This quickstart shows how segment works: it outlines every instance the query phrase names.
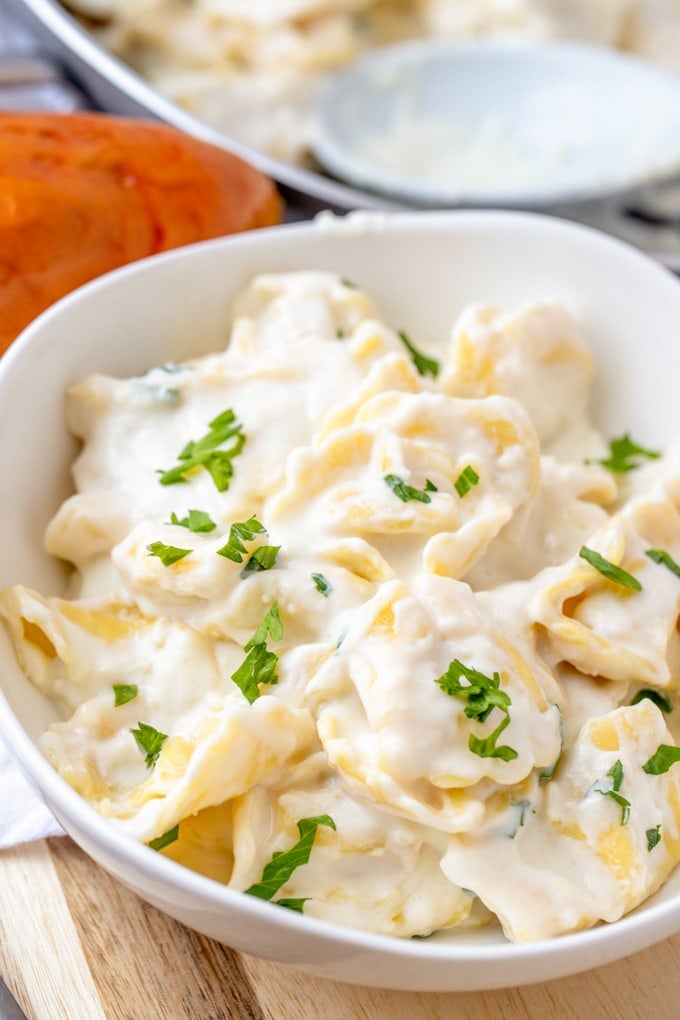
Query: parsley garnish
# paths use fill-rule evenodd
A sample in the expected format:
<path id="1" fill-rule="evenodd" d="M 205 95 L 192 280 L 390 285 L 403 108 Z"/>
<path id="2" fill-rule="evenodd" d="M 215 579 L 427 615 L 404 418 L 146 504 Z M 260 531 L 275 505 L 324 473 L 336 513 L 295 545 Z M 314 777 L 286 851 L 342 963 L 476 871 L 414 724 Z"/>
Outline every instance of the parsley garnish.
<path id="1" fill-rule="evenodd" d="M 518 758 L 518 752 L 509 746 L 505 745 L 497 746 L 497 739 L 510 723 L 510 715 L 506 714 L 494 731 L 485 738 L 479 738 L 470 734 L 468 746 L 471 751 L 481 757 L 498 758 L 506 762 Z"/>
<path id="2" fill-rule="evenodd" d="M 198 440 L 189 442 L 178 455 L 179 465 L 167 471 L 161 471 L 160 483 L 166 485 L 187 482 L 187 475 L 201 467 L 208 471 L 212 478 L 218 491 L 226 491 L 233 475 L 233 458 L 242 452 L 246 439 L 242 431 L 242 424 L 237 421 L 233 409 L 228 409 L 214 419 L 209 424 L 209 432 Z M 231 439 L 231 445 L 226 449 L 220 450 L 216 448 Z"/>
<path id="3" fill-rule="evenodd" d="M 439 361 L 433 358 L 430 358 L 418 351 L 405 331 L 399 331 L 398 336 L 411 355 L 413 363 L 416 369 L 421 376 L 430 375 L 435 378 L 438 376 L 441 367 Z"/>
<path id="4" fill-rule="evenodd" d="M 680 761 L 680 747 L 663 744 L 661 744 L 652 756 L 642 767 L 644 772 L 651 775 L 658 775 L 666 773 L 673 764 Z"/>
<path id="5" fill-rule="evenodd" d="M 638 445 L 631 439 L 630 434 L 626 433 L 610 441 L 610 454 L 608 458 L 587 462 L 592 463 L 598 463 L 615 473 L 627 473 L 640 467 L 643 459 L 657 459 L 661 456 L 660 452 L 647 449 Z"/>
<path id="6" fill-rule="evenodd" d="M 646 551 L 645 555 L 658 564 L 664 565 L 670 571 L 680 578 L 680 566 L 667 551 L 658 549 L 650 549 Z"/>
<path id="7" fill-rule="evenodd" d="M 301 838 L 289 850 L 273 852 L 271 860 L 264 866 L 261 880 L 246 889 L 245 893 L 271 902 L 274 896 L 289 879 L 298 867 L 308 863 L 318 828 L 322 825 L 336 830 L 335 822 L 328 814 L 300 819 L 296 824 Z M 282 906 L 301 911 L 306 898 L 285 900 L 275 901 Z"/>
<path id="8" fill-rule="evenodd" d="M 424 503 L 431 503 L 431 497 L 427 491 L 417 489 L 409 485 L 401 478 L 394 474 L 388 474 L 384 476 L 384 481 L 393 492 L 401 501 L 406 502 L 415 500 Z"/>
<path id="9" fill-rule="evenodd" d="M 648 699 L 654 703 L 663 713 L 670 714 L 673 710 L 673 706 L 670 700 L 659 692 L 652 689 L 641 689 L 635 695 L 631 701 L 631 706 L 637 705 L 644 699 Z"/>
<path id="10" fill-rule="evenodd" d="M 192 549 L 188 549 L 167 545 L 159 541 L 156 541 L 146 546 L 150 556 L 154 556 L 159 558 L 164 566 L 168 567 L 179 561 L 192 552 Z"/>
<path id="11" fill-rule="evenodd" d="M 642 585 L 635 577 L 623 569 L 615 565 L 595 551 L 583 545 L 579 552 L 579 556 L 587 562 L 593 567 L 603 576 L 607 579 L 619 585 L 639 591 L 642 591 Z"/>
<path id="12" fill-rule="evenodd" d="M 178 840 L 179 834 L 179 824 L 176 825 L 160 836 L 152 840 L 148 844 L 149 848 L 156 851 L 159 851 Z"/>
<path id="13" fill-rule="evenodd" d="M 169 524 L 184 527 L 194 533 L 207 533 L 213 531 L 217 525 L 210 517 L 208 513 L 195 509 L 189 509 L 187 516 L 180 518 L 172 511 Z"/>
<path id="14" fill-rule="evenodd" d="M 114 698 L 114 707 L 119 707 L 129 702 L 137 697 L 138 693 L 138 686 L 130 684 L 113 684 Z"/>
<path id="15" fill-rule="evenodd" d="M 276 559 L 281 547 L 275 546 L 264 545 L 259 547 L 254 551 L 240 573 L 243 579 L 252 573 L 270 569 L 275 565 Z"/>
<path id="16" fill-rule="evenodd" d="M 597 781 L 591 789 L 596 792 L 609 797 L 615 801 L 621 808 L 621 816 L 620 825 L 627 825 L 630 815 L 630 802 L 620 794 L 619 790 L 623 781 L 624 773 L 622 762 L 618 759 L 607 773 L 607 779 Z"/>
<path id="17" fill-rule="evenodd" d="M 424 491 L 429 492 L 437 492 L 438 488 L 430 479 L 426 479 L 424 489 Z"/>
<path id="18" fill-rule="evenodd" d="M 130 731 L 134 737 L 137 744 L 140 749 L 145 755 L 145 760 L 147 767 L 151 767 L 156 764 L 162 747 L 168 736 L 151 726 L 140 721 L 138 724 L 138 729 L 131 728 Z"/>
<path id="19" fill-rule="evenodd" d="M 258 534 L 266 534 L 266 529 L 253 515 L 248 521 L 235 523 L 230 526 L 229 534 L 227 543 L 216 552 L 236 563 L 242 563 L 244 557 L 247 553 L 244 543 L 252 540 Z"/>
<path id="20" fill-rule="evenodd" d="M 520 801 L 512 802 L 510 806 L 519 809 L 519 817 L 517 823 L 513 832 L 509 834 L 509 838 L 514 839 L 520 827 L 524 826 L 527 814 L 532 806 L 530 800 L 525 799 Z"/>
<path id="21" fill-rule="evenodd" d="M 283 626 L 280 619 L 278 602 L 274 601 L 272 605 L 253 635 L 244 647 L 246 658 L 231 677 L 251 704 L 260 696 L 259 684 L 275 684 L 278 680 L 276 670 L 278 662 L 278 656 L 267 649 L 266 641 L 269 635 L 274 641 L 280 641 L 283 635 Z"/>
<path id="22" fill-rule="evenodd" d="M 484 722 L 496 706 L 505 713 L 505 717 L 491 734 L 482 739 L 470 734 L 468 744 L 470 751 L 482 757 L 492 757 L 507 761 L 517 758 L 519 753 L 507 745 L 496 746 L 498 738 L 510 722 L 509 709 L 511 702 L 510 696 L 500 689 L 500 674 L 495 671 L 491 678 L 473 668 L 465 666 L 460 660 L 454 659 L 450 664 L 445 674 L 435 680 L 445 694 L 468 701 L 463 713 L 469 718 Z M 464 685 L 460 683 L 461 676 L 468 682 Z"/>
<path id="23" fill-rule="evenodd" d="M 434 680 L 446 694 L 468 701 L 464 711 L 466 716 L 484 722 L 495 706 L 506 712 L 511 703 L 509 695 L 500 689 L 500 675 L 496 671 L 491 678 L 476 669 L 464 665 L 459 659 L 453 659 L 445 673 Z M 461 677 L 468 681 L 464 686 L 460 681 Z"/>
<path id="24" fill-rule="evenodd" d="M 660 822 L 657 826 L 646 830 L 647 846 L 649 853 L 658 845 L 661 840 L 661 825 Z"/>
<path id="25" fill-rule="evenodd" d="M 353 289 L 354 290 L 359 289 L 358 285 L 352 281 L 346 278 L 340 278 L 340 283 L 345 287 L 349 289 Z"/>
<path id="26" fill-rule="evenodd" d="M 454 484 L 456 490 L 460 498 L 465 496 L 472 488 L 478 484 L 479 478 L 477 472 L 473 469 L 471 465 L 467 465 L 459 475 Z"/>
<path id="27" fill-rule="evenodd" d="M 332 586 L 322 573 L 312 573 L 311 577 L 318 592 L 320 592 L 324 597 L 328 597 L 332 590 Z"/>

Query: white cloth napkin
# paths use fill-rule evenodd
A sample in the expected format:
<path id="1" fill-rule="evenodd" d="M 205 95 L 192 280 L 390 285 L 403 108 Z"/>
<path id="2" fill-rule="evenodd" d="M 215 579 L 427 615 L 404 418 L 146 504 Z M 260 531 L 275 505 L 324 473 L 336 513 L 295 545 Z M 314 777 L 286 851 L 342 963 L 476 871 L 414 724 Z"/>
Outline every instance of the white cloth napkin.
<path id="1" fill-rule="evenodd" d="M 63 835 L 63 830 L 44 803 L 34 791 L 25 778 L 14 758 L 0 738 L 0 849 L 6 848 L 34 840 L 56 835 Z"/>

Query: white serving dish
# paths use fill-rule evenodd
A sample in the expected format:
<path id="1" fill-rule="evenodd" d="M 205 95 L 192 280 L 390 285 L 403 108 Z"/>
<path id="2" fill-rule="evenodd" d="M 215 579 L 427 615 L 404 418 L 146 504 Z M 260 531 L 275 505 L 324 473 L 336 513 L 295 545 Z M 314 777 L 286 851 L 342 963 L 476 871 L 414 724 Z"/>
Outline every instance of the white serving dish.
<path id="1" fill-rule="evenodd" d="M 226 318 L 233 295 L 257 272 L 312 268 L 332 270 L 359 282 L 373 295 L 386 320 L 418 336 L 444 337 L 455 315 L 472 300 L 514 306 L 529 299 L 548 298 L 564 301 L 583 323 L 594 349 L 599 372 L 592 405 L 597 423 L 610 435 L 629 429 L 641 443 L 659 445 L 679 431 L 675 372 L 680 328 L 680 284 L 663 269 L 628 246 L 585 228 L 543 217 L 517 213 L 457 212 L 424 214 L 364 214 L 254 232 L 173 251 L 123 268 L 66 297 L 31 325 L 0 362 L 0 492 L 5 540 L 0 566 L 0 584 L 21 582 L 53 594 L 63 583 L 62 570 L 42 551 L 42 529 L 69 489 L 68 469 L 76 448 L 63 426 L 63 394 L 67 383 L 93 370 L 122 376 L 140 372 L 154 364 L 201 354 L 224 344 Z M 0 729 L 25 770 L 68 833 L 105 869 L 145 899 L 184 923 L 239 950 L 282 962 L 316 975 L 368 985 L 415 990 L 473 990 L 543 981 L 614 961 L 680 930 L 680 874 L 674 874 L 661 892 L 637 911 L 614 924 L 534 944 L 510 945 L 497 929 L 404 941 L 352 931 L 310 919 L 235 892 L 187 870 L 119 833 L 78 797 L 50 767 L 34 743 L 55 712 L 19 672 L 4 631 L 0 629 Z"/>

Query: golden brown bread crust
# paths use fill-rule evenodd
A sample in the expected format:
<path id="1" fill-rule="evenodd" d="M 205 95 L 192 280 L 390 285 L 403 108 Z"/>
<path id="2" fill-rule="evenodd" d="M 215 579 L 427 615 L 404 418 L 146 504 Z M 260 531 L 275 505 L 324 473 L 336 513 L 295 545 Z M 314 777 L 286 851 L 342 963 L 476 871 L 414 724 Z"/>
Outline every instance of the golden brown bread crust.
<path id="1" fill-rule="evenodd" d="M 0 113 L 0 353 L 39 312 L 79 285 L 121 265 L 164 250 L 202 240 L 280 222 L 283 203 L 269 178 L 232 154 L 163 125 L 93 113 L 82 114 Z"/>

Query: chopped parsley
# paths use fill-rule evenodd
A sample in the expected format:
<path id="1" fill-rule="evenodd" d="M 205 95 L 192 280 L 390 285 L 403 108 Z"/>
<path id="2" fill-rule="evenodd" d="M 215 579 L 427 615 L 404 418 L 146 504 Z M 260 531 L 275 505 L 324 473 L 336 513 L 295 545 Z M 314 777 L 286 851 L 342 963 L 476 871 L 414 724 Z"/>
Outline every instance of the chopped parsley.
<path id="1" fill-rule="evenodd" d="M 645 699 L 652 701 L 663 713 L 670 714 L 673 710 L 673 706 L 670 700 L 658 691 L 646 688 L 638 691 L 630 702 L 631 706 L 636 705 Z"/>
<path id="2" fill-rule="evenodd" d="M 168 735 L 157 730 L 152 726 L 139 721 L 137 729 L 131 728 L 130 731 L 134 737 L 137 744 L 140 749 L 145 756 L 145 760 L 147 767 L 151 767 L 156 764 L 162 747 L 168 737 Z"/>
<path id="3" fill-rule="evenodd" d="M 446 694 L 467 701 L 464 712 L 467 717 L 484 723 L 494 708 L 498 708 L 505 713 L 505 717 L 491 734 L 483 739 L 470 734 L 468 745 L 471 752 L 481 757 L 492 757 L 507 761 L 518 758 L 518 751 L 506 745 L 497 746 L 498 737 L 510 723 L 509 709 L 511 702 L 510 696 L 500 689 L 500 675 L 497 671 L 490 677 L 471 667 L 465 666 L 459 659 L 454 659 L 441 677 L 434 680 Z M 468 683 L 461 684 L 461 678 L 465 679 Z"/>
<path id="4" fill-rule="evenodd" d="M 642 585 L 634 576 L 626 571 L 622 568 L 612 563 L 597 552 L 583 545 L 579 552 L 579 556 L 587 562 L 603 576 L 607 579 L 619 585 L 638 591 L 642 591 Z"/>
<path id="5" fill-rule="evenodd" d="M 627 473 L 640 467 L 644 459 L 657 459 L 661 456 L 660 452 L 644 448 L 633 441 L 628 433 L 611 440 L 609 457 L 603 459 L 587 462 L 598 463 L 607 468 L 614 473 Z"/>
<path id="6" fill-rule="evenodd" d="M 413 363 L 418 373 L 422 376 L 430 375 L 435 379 L 438 375 L 441 367 L 439 361 L 433 358 L 428 357 L 418 350 L 412 342 L 407 333 L 403 331 L 399 331 L 398 336 L 411 355 Z"/>
<path id="7" fill-rule="evenodd" d="M 154 556 L 159 558 L 165 567 L 169 567 L 176 563 L 192 552 L 194 550 L 167 545 L 159 541 L 156 541 L 146 546 L 150 556 Z"/>
<path id="8" fill-rule="evenodd" d="M 233 409 L 228 409 L 209 422 L 209 432 L 198 440 L 190 440 L 178 455 L 179 465 L 166 471 L 160 471 L 160 483 L 165 485 L 187 482 L 187 476 L 199 468 L 204 468 L 210 474 L 217 489 L 222 492 L 228 489 L 233 473 L 233 460 L 242 450 L 246 442 L 241 423 L 237 421 Z M 231 440 L 230 446 L 226 449 L 218 449 L 221 445 Z"/>
<path id="9" fill-rule="evenodd" d="M 274 566 L 281 546 L 274 546 L 264 545 L 259 547 L 254 551 L 245 565 L 241 572 L 241 577 L 244 578 L 256 572 L 269 570 Z"/>
<path id="10" fill-rule="evenodd" d="M 656 751 L 651 757 L 642 767 L 644 772 L 651 775 L 658 775 L 666 773 L 672 765 L 680 761 L 680 747 L 664 744 L 660 744 Z"/>
<path id="11" fill-rule="evenodd" d="M 119 707 L 135 699 L 138 695 L 138 686 L 131 684 L 113 684 L 114 700 L 114 707 Z"/>
<path id="12" fill-rule="evenodd" d="M 497 671 L 490 677 L 471 667 L 465 666 L 459 659 L 454 659 L 449 665 L 446 672 L 435 681 L 447 695 L 468 701 L 464 711 L 466 716 L 484 722 L 495 706 L 506 712 L 512 702 L 509 695 L 500 689 L 500 676 Z M 461 684 L 461 678 L 467 680 L 466 684 Z"/>
<path id="13" fill-rule="evenodd" d="M 531 800 L 525 799 L 518 801 L 513 801 L 510 806 L 513 808 L 518 809 L 519 815 L 514 830 L 509 834 L 509 838 L 514 839 L 519 829 L 524 826 L 528 812 L 533 809 L 532 808 Z"/>
<path id="14" fill-rule="evenodd" d="M 409 485 L 401 478 L 394 474 L 388 474 L 383 476 L 386 484 L 392 491 L 402 502 L 417 501 L 424 503 L 431 503 L 431 498 L 428 491 L 417 489 Z"/>
<path id="15" fill-rule="evenodd" d="M 467 465 L 459 475 L 454 484 L 454 486 L 460 498 L 462 498 L 474 487 L 479 483 L 479 476 L 471 465 Z"/>
<path id="16" fill-rule="evenodd" d="M 233 523 L 230 527 L 227 543 L 216 552 L 236 563 L 242 563 L 247 551 L 244 543 L 252 541 L 257 534 L 266 534 L 266 528 L 253 516 L 246 521 Z"/>
<path id="17" fill-rule="evenodd" d="M 437 492 L 438 488 L 430 479 L 426 479 L 424 489 L 424 491 L 429 492 Z"/>
<path id="18" fill-rule="evenodd" d="M 660 822 L 657 826 L 646 830 L 647 848 L 649 853 L 658 845 L 661 840 L 661 825 Z"/>
<path id="19" fill-rule="evenodd" d="M 172 511 L 170 518 L 170 524 L 186 528 L 193 533 L 206 533 L 211 532 L 215 529 L 217 525 L 206 512 L 195 509 L 189 509 L 186 517 L 180 518 Z"/>
<path id="20" fill-rule="evenodd" d="M 507 712 L 505 716 L 501 721 L 494 731 L 485 738 L 479 738 L 473 735 L 469 736 L 469 748 L 471 752 L 481 757 L 497 758 L 507 762 L 518 758 L 518 751 L 507 745 L 497 746 L 497 740 L 501 733 L 506 729 L 510 722 L 510 717 Z"/>
<path id="21" fill-rule="evenodd" d="M 176 825 L 160 836 L 152 840 L 148 844 L 149 848 L 156 851 L 160 851 L 171 844 L 177 841 L 179 837 L 179 824 Z"/>
<path id="22" fill-rule="evenodd" d="M 260 696 L 259 684 L 274 684 L 278 682 L 277 672 L 278 658 L 276 654 L 267 649 L 267 637 L 279 642 L 283 635 L 283 625 L 280 619 L 278 602 L 275 600 L 253 635 L 243 648 L 247 656 L 231 677 L 251 704 Z"/>
<path id="23" fill-rule="evenodd" d="M 324 597 L 328 597 L 332 590 L 332 586 L 322 573 L 312 573 L 311 578 L 318 592 L 320 592 Z"/>
<path id="24" fill-rule="evenodd" d="M 621 807 L 621 815 L 620 824 L 625 826 L 628 822 L 630 817 L 630 802 L 619 792 L 624 778 L 624 772 L 622 762 L 618 759 L 607 773 L 607 778 L 596 782 L 591 788 L 592 791 L 608 797 L 616 802 Z"/>
<path id="25" fill-rule="evenodd" d="M 340 278 L 340 284 L 348 289 L 356 290 L 359 289 L 358 284 L 346 278 Z"/>
<path id="26" fill-rule="evenodd" d="M 336 831 L 336 824 L 330 815 L 323 815 L 300 819 L 297 823 L 300 839 L 286 851 L 274 851 L 271 859 L 264 867 L 261 879 L 246 889 L 244 893 L 269 901 L 275 902 L 282 906 L 302 912 L 302 908 L 307 898 L 273 900 L 274 896 L 291 877 L 297 868 L 308 863 L 315 840 L 318 828 L 323 825 Z"/>
<path id="27" fill-rule="evenodd" d="M 657 564 L 660 564 L 664 566 L 678 577 L 680 578 L 680 566 L 667 551 L 658 549 L 650 549 L 646 551 L 645 555 Z"/>

